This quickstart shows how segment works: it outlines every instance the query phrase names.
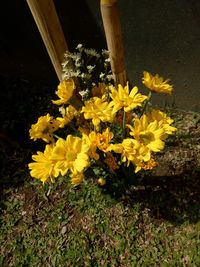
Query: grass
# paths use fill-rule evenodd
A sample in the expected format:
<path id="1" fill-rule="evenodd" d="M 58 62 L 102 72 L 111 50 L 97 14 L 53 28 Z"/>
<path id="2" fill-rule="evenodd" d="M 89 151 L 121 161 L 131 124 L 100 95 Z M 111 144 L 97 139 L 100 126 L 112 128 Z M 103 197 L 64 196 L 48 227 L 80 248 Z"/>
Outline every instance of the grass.
<path id="1" fill-rule="evenodd" d="M 50 189 L 42 186 L 39 182 L 30 180 L 20 187 L 10 190 L 5 190 L 1 217 L 0 248 L 1 252 L 0 265 L 5 266 L 200 266 L 200 238 L 199 234 L 200 226 L 199 221 L 190 222 L 190 216 L 184 218 L 175 205 L 172 213 L 178 213 L 182 218 L 183 222 L 163 219 L 161 215 L 152 214 L 153 209 L 148 207 L 146 203 L 136 199 L 141 187 L 135 187 L 128 190 L 127 195 L 117 199 L 113 198 L 106 192 L 91 180 L 78 189 L 72 189 L 69 184 L 65 181 Z M 167 206 L 167 199 L 163 200 L 161 195 L 160 203 L 155 204 L 155 209 Z M 151 202 L 155 201 L 153 192 L 144 192 Z M 132 200 L 130 194 L 136 193 Z"/>
<path id="2" fill-rule="evenodd" d="M 117 182 L 110 184 L 106 187 L 99 187 L 95 181 L 89 180 L 78 188 L 72 188 L 66 179 L 58 179 L 58 183 L 51 186 L 44 186 L 38 181 L 30 178 L 27 168 L 27 164 L 30 160 L 31 154 L 36 147 L 27 139 L 22 143 L 20 133 L 24 136 L 33 120 L 31 114 L 36 118 L 38 114 L 42 114 L 46 105 L 41 96 L 41 91 L 34 89 L 35 94 L 33 98 L 25 101 L 24 97 L 30 93 L 31 86 L 21 81 L 15 82 L 16 88 L 20 88 L 22 102 L 19 117 L 12 110 L 10 118 L 8 108 L 1 118 L 4 122 L 4 131 L 8 130 L 9 135 L 8 144 L 2 142 L 2 151 L 0 158 L 3 168 L 1 169 L 0 182 L 0 266 L 4 267 L 15 266 L 111 266 L 125 266 L 200 266 L 200 191 L 199 170 L 188 171 L 183 173 L 178 173 L 167 176 L 149 174 L 135 177 L 130 183 L 120 183 L 120 191 Z M 17 130 L 19 124 L 23 126 L 17 134 L 20 138 L 13 139 L 12 133 L 13 129 Z M 7 107 L 10 98 L 14 99 L 12 91 L 9 96 L 5 94 Z M 169 148 L 173 147 L 173 140 L 172 140 Z M 9 123 L 11 117 L 12 129 Z M 175 142 L 181 142 L 179 137 Z M 12 90 L 13 82 L 9 85 Z M 43 94 L 47 96 L 45 88 Z"/>

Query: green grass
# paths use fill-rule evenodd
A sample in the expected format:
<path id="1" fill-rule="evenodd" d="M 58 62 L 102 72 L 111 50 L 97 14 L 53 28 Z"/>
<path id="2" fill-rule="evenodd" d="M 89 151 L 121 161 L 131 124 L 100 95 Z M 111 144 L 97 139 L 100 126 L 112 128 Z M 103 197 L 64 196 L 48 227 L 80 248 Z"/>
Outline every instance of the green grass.
<path id="1" fill-rule="evenodd" d="M 200 222 L 190 222 L 191 216 L 186 216 L 182 223 L 177 223 L 179 220 L 171 221 L 152 214 L 153 209 L 147 206 L 147 196 L 153 205 L 154 192 L 145 192 L 146 196 L 143 201 L 137 201 L 138 191 L 142 191 L 141 187 L 135 187 L 128 189 L 127 194 L 115 199 L 91 180 L 78 189 L 72 189 L 67 182 L 63 181 L 51 188 L 44 187 L 37 181 L 31 180 L 17 188 L 4 190 L 4 197 L 1 202 L 2 206 L 0 238 L 0 247 L 1 253 L 0 266 L 125 266 L 200 266 L 200 238 L 199 234 Z M 165 203 L 159 206 L 167 209 L 167 200 L 159 199 Z M 173 213 L 180 213 L 174 209 Z M 131 199 L 131 194 L 136 196 Z"/>

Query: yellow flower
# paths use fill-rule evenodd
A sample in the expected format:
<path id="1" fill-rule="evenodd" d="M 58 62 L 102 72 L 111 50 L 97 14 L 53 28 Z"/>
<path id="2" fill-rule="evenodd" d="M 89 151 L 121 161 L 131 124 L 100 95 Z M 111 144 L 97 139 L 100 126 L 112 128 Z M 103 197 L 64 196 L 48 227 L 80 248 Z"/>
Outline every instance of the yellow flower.
<path id="1" fill-rule="evenodd" d="M 73 79 L 69 79 L 61 82 L 58 86 L 58 90 L 56 91 L 56 95 L 61 99 L 56 100 L 52 100 L 52 103 L 58 105 L 60 105 L 68 103 L 68 102 L 72 96 L 75 89 L 75 84 Z"/>
<path id="2" fill-rule="evenodd" d="M 59 175 L 59 173 L 58 169 L 55 168 L 55 160 L 54 162 L 51 158 L 53 147 L 53 145 L 46 145 L 44 153 L 43 153 L 39 151 L 38 150 L 37 155 L 33 155 L 32 158 L 35 162 L 29 163 L 28 166 L 31 171 L 30 170 L 30 175 L 35 178 L 39 179 L 44 183 L 50 180 L 53 181 L 55 180 L 53 179 Z"/>
<path id="3" fill-rule="evenodd" d="M 149 73 L 150 72 L 144 71 L 143 74 L 142 83 L 149 89 L 154 92 L 158 93 L 162 93 L 171 94 L 173 90 L 173 86 L 169 84 L 168 85 L 169 79 L 165 80 L 157 74 L 154 76 Z"/>
<path id="4" fill-rule="evenodd" d="M 84 178 L 84 174 L 81 172 L 74 172 L 70 174 L 71 182 L 72 184 L 76 186 L 77 185 L 81 184 L 83 182 Z"/>
<path id="5" fill-rule="evenodd" d="M 146 99 L 147 99 L 147 96 L 145 96 L 139 93 L 136 92 L 138 92 L 138 88 L 136 86 L 134 87 L 133 88 L 129 94 L 129 85 L 127 81 L 127 85 L 123 88 L 119 83 L 118 88 L 119 89 L 116 89 L 112 86 L 110 86 L 110 90 L 111 90 L 110 96 L 112 99 L 111 104 L 114 106 L 113 111 L 116 112 L 121 109 L 123 108 L 125 112 L 126 112 L 130 111 L 139 106 L 141 106 L 142 102 Z"/>
<path id="6" fill-rule="evenodd" d="M 93 159 L 98 160 L 99 158 L 99 154 L 96 152 L 97 148 L 97 135 L 95 131 L 93 131 L 89 133 L 89 135 L 82 132 L 82 139 L 85 144 L 89 147 L 88 154 L 90 158 L 95 158 Z"/>
<path id="7" fill-rule="evenodd" d="M 122 140 L 122 147 L 123 149 L 121 153 L 122 157 L 122 162 L 126 162 L 127 160 L 127 166 L 129 166 L 130 162 L 134 160 L 136 153 L 136 149 L 137 141 L 133 139 L 129 138 Z"/>
<path id="8" fill-rule="evenodd" d="M 123 147 L 121 143 L 117 143 L 115 144 L 110 144 L 109 149 L 108 147 L 108 151 L 114 151 L 116 153 L 122 153 L 123 149 Z"/>
<path id="9" fill-rule="evenodd" d="M 135 173 L 136 173 L 142 169 L 141 164 L 146 164 L 146 162 L 150 162 L 151 160 L 151 153 L 150 149 L 149 149 L 145 146 L 144 145 L 140 145 L 137 151 L 137 155 L 133 161 L 132 162 L 134 165 L 135 163 Z"/>
<path id="10" fill-rule="evenodd" d="M 109 131 L 109 128 L 108 128 L 102 133 L 97 133 L 94 131 L 90 132 L 89 135 L 84 133 L 82 133 L 82 139 L 89 147 L 89 149 L 88 154 L 90 158 L 94 158 L 96 160 L 100 159 L 99 158 L 99 154 L 96 152 L 97 148 L 102 151 L 106 152 L 109 150 L 110 142 L 113 137 L 113 133 Z"/>
<path id="11" fill-rule="evenodd" d="M 77 112 L 77 110 L 71 105 L 70 105 L 65 109 L 64 107 L 62 110 L 63 117 L 57 117 L 56 120 L 58 122 L 59 128 L 62 128 L 67 124 L 76 116 Z"/>
<path id="12" fill-rule="evenodd" d="M 151 156 L 150 151 L 147 147 L 143 145 L 135 139 L 127 138 L 128 139 L 124 139 L 122 143 L 123 150 L 121 154 L 122 154 L 122 162 L 127 162 L 127 166 L 129 166 L 130 162 L 131 162 L 136 165 L 141 161 L 147 161 L 149 160 Z"/>
<path id="13" fill-rule="evenodd" d="M 162 126 L 161 127 L 157 120 L 149 123 L 146 114 L 145 114 L 139 119 L 135 119 L 134 121 L 134 125 L 135 126 L 127 125 L 130 129 L 131 130 L 130 135 L 147 147 L 152 151 L 156 152 L 160 152 L 164 147 L 164 142 L 162 141 L 164 138 L 164 130 Z"/>
<path id="14" fill-rule="evenodd" d="M 56 161 L 56 165 L 55 166 L 60 172 L 63 177 L 68 171 L 69 170 L 71 170 L 71 172 L 82 172 L 88 165 L 89 167 L 89 158 L 87 154 L 89 148 L 88 145 L 83 142 L 81 138 L 72 136 L 73 135 L 68 135 L 66 139 L 66 140 L 59 138 L 56 143 L 52 153 L 52 159 Z"/>
<path id="15" fill-rule="evenodd" d="M 129 166 L 131 162 L 135 167 L 135 173 L 137 173 L 140 169 L 141 171 L 141 163 L 149 161 L 151 157 L 151 150 L 142 144 L 137 140 L 129 138 L 126 139 L 124 139 L 122 143 L 122 148 L 123 148 L 121 152 L 122 158 L 122 162 L 126 163 L 128 167 Z"/>
<path id="16" fill-rule="evenodd" d="M 97 147 L 101 150 L 105 152 L 107 151 L 110 144 L 109 144 L 114 135 L 113 135 L 112 131 L 111 133 L 108 127 L 103 133 L 97 133 L 97 138 L 96 143 L 97 141 Z"/>
<path id="17" fill-rule="evenodd" d="M 130 163 L 134 164 L 136 167 L 135 172 L 138 172 L 141 168 L 142 167 L 138 167 L 141 162 L 145 162 L 150 160 L 151 156 L 151 153 L 149 148 L 140 143 L 138 140 L 130 138 L 127 138 L 123 140 L 121 144 L 111 144 L 109 148 L 110 150 L 115 152 L 121 154 L 122 162 L 126 163 L 128 167 L 130 164 Z"/>
<path id="18" fill-rule="evenodd" d="M 165 137 L 168 137 L 166 136 L 172 134 L 178 129 L 170 125 L 174 122 L 169 116 L 168 118 L 167 114 L 159 110 L 153 110 L 147 114 L 148 121 L 151 122 L 157 120 L 159 124 L 159 126 L 163 128 L 165 133 Z"/>
<path id="19" fill-rule="evenodd" d="M 47 115 L 39 117 L 37 123 L 32 125 L 30 131 L 29 129 L 30 138 L 34 140 L 34 141 L 37 139 L 41 139 L 48 143 L 50 142 L 54 142 L 53 136 L 53 132 L 55 132 L 59 127 L 59 125 L 57 121 L 49 114 L 47 114 Z"/>
<path id="20" fill-rule="evenodd" d="M 98 128 L 100 121 L 105 122 L 112 122 L 114 117 L 114 115 L 112 111 L 112 107 L 106 100 L 105 102 L 105 98 L 102 98 L 94 97 L 89 100 L 85 102 L 85 106 L 83 107 L 81 112 L 84 113 L 84 118 L 87 119 L 92 119 L 92 122 L 94 126 Z"/>

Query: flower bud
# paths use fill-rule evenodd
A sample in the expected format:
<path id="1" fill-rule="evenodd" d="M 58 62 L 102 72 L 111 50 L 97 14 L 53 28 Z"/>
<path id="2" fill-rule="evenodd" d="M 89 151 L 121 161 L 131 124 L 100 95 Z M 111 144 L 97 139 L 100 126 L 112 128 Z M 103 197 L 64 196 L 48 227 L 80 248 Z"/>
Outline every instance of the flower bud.
<path id="1" fill-rule="evenodd" d="M 104 186 L 106 184 L 106 180 L 104 178 L 100 178 L 98 179 L 98 183 L 100 186 Z"/>

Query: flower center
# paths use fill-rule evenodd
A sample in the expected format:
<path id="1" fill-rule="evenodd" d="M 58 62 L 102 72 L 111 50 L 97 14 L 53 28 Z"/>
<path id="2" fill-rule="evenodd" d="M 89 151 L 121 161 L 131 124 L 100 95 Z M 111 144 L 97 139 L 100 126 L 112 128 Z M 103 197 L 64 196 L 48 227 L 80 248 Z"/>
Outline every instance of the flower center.
<path id="1" fill-rule="evenodd" d="M 42 132 L 42 134 L 48 134 L 50 129 L 49 128 L 48 126 L 46 127 L 45 128 Z"/>
<path id="2" fill-rule="evenodd" d="M 146 145 L 147 145 L 151 142 L 155 140 L 155 138 L 152 132 L 143 132 L 145 133 L 141 133 L 140 136 L 140 141 Z"/>
<path id="3" fill-rule="evenodd" d="M 76 158 L 76 154 L 71 151 L 68 151 L 66 154 L 66 160 L 69 161 L 74 161 Z"/>

